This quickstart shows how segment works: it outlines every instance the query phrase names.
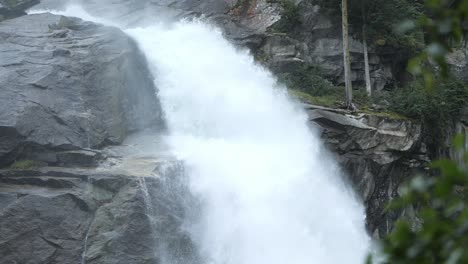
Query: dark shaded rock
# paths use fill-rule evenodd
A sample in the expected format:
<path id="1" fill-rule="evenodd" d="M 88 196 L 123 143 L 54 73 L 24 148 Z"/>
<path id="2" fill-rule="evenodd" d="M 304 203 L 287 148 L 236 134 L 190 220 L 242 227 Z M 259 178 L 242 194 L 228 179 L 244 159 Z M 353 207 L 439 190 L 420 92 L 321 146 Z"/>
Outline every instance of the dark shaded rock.
<path id="1" fill-rule="evenodd" d="M 92 167 L 97 165 L 100 158 L 102 157 L 99 152 L 95 151 L 85 150 L 78 150 L 76 151 L 71 151 L 59 152 L 56 154 L 57 158 L 57 162 L 62 166 L 69 167 Z"/>
<path id="2" fill-rule="evenodd" d="M 0 26 L 0 85 L 2 89 L 0 99 L 0 167 L 26 155 L 32 156 L 36 153 L 44 153 L 67 150 L 76 150 L 84 148 L 97 148 L 110 144 L 119 144 L 130 132 L 148 127 L 160 127 L 160 108 L 155 93 L 155 88 L 144 58 L 139 52 L 134 42 L 122 32 L 115 28 L 101 26 L 75 19 L 47 14 L 25 16 L 2 22 Z M 51 155 L 43 159 L 54 161 L 54 157 Z M 62 154 L 61 159 L 67 159 Z"/>
<path id="3" fill-rule="evenodd" d="M 269 67 L 274 73 L 282 75 L 294 72 L 298 65 L 301 66 L 313 65 L 322 68 L 327 78 L 337 84 L 342 84 L 344 80 L 342 49 L 343 48 L 340 18 L 332 17 L 318 5 L 314 3 L 316 1 L 296 1 L 299 7 L 297 15 L 299 22 L 291 27 L 287 32 L 276 32 L 275 26 L 269 27 L 265 34 L 264 42 L 259 48 L 254 51 L 265 65 Z M 369 57 L 371 81 L 374 89 L 378 90 L 382 90 L 385 86 L 394 81 L 392 66 L 395 62 L 393 57 L 389 62 L 372 48 L 369 51 Z M 352 72 L 351 77 L 352 81 L 357 85 L 362 85 L 365 83 L 364 76 L 363 47 L 362 43 L 351 36 L 350 41 L 351 65 Z M 260 17 L 265 14 L 259 14 Z"/>
<path id="4" fill-rule="evenodd" d="M 39 3 L 41 1 L 37 0 L 0 0 L 0 5 L 4 8 L 6 8 L 10 10 L 25 10 Z"/>
<path id="5" fill-rule="evenodd" d="M 21 16 L 26 14 L 25 10 L 39 3 L 39 0 L 0 0 L 0 21 L 4 20 L 5 19 L 9 19 Z"/>
<path id="6" fill-rule="evenodd" d="M 394 212 L 387 212 L 385 209 L 389 201 L 399 196 L 398 190 L 403 181 L 407 180 L 419 173 L 426 173 L 429 160 L 427 151 L 422 140 L 421 125 L 410 120 L 395 119 L 369 114 L 361 114 L 356 116 L 335 110 L 329 110 L 308 105 L 308 111 L 310 120 L 320 127 L 322 137 L 327 147 L 333 152 L 363 200 L 366 206 L 367 222 L 368 231 L 377 238 L 382 237 L 393 229 L 394 222 L 408 213 L 404 211 Z"/>
<path id="7" fill-rule="evenodd" d="M 146 207 L 151 205 L 146 204 L 144 191 L 137 181 L 133 180 L 126 185 L 120 188 L 110 201 L 99 207 L 96 212 L 88 233 L 87 246 L 85 257 L 86 263 L 158 263 L 155 247 L 156 239 L 151 223 L 151 216 L 147 214 Z"/>
<path id="8" fill-rule="evenodd" d="M 80 206 L 79 198 L 72 194 L 54 195 L 47 197 L 30 194 L 22 197 L 9 206 L 0 213 L 0 249 L 1 263 L 80 263 L 81 257 L 81 250 L 88 225 L 89 225 L 91 212 Z"/>
<path id="9" fill-rule="evenodd" d="M 11 204 L 16 201 L 18 197 L 17 196 L 16 194 L 11 194 L 3 193 L 1 194 L 0 195 L 0 212 L 5 208 L 9 206 Z"/>

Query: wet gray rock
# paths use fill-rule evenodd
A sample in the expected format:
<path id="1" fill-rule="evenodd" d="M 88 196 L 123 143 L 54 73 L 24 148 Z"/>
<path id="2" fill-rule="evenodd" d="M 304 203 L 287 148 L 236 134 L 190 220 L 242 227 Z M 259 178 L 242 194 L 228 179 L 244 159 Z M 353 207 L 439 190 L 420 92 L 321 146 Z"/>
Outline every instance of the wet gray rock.
<path id="1" fill-rule="evenodd" d="M 65 151 L 56 153 L 57 163 L 65 167 L 92 167 L 97 166 L 99 161 L 102 157 L 101 153 L 96 151 L 86 150 L 77 150 L 73 151 Z"/>
<path id="2" fill-rule="evenodd" d="M 131 175 L 120 175 L 92 169 L 85 170 L 58 168 L 44 168 L 28 171 L 18 171 L 6 170 L 0 171 L 0 264 L 15 263 L 101 263 L 151 264 L 166 263 L 197 263 L 197 256 L 192 242 L 182 227 L 183 221 L 186 217 L 184 209 L 191 197 L 185 196 L 184 186 L 177 178 L 179 173 L 145 177 L 138 177 Z M 167 163 L 166 166 L 178 171 L 176 163 Z"/>
<path id="3" fill-rule="evenodd" d="M 318 127 L 326 145 L 335 156 L 364 202 L 366 209 L 368 231 L 376 238 L 382 237 L 392 230 L 394 222 L 407 212 L 402 211 L 396 212 L 388 212 L 384 209 L 390 201 L 399 195 L 398 190 L 402 183 L 415 175 L 427 173 L 427 167 L 430 162 L 426 148 L 422 140 L 421 125 L 414 121 L 385 116 L 366 114 L 354 115 L 341 110 L 329 109 L 308 105 L 307 109 L 310 121 Z"/>
<path id="4" fill-rule="evenodd" d="M 39 3 L 39 0 L 0 0 L 0 21 L 4 20 L 5 19 L 9 19 L 21 16 L 26 14 L 25 10 Z"/>
<path id="5" fill-rule="evenodd" d="M 120 143 L 130 132 L 149 127 L 161 127 L 160 110 L 153 82 L 144 58 L 139 52 L 134 42 L 119 29 L 97 25 L 77 19 L 46 14 L 24 16 L 0 23 L 0 166 L 9 164 L 13 161 L 35 153 L 49 153 L 87 148 L 99 148 L 106 145 Z M 54 159 L 52 154 L 49 159 Z"/>
<path id="6" fill-rule="evenodd" d="M 82 246 L 81 242 L 84 238 L 87 227 L 90 221 L 90 212 L 78 198 L 72 194 L 59 194 L 48 197 L 31 194 L 30 195 L 20 196 L 11 204 L 0 212 L 0 232 L 1 236 L 0 241 L 0 263 L 79 263 L 81 259 L 81 250 Z"/>

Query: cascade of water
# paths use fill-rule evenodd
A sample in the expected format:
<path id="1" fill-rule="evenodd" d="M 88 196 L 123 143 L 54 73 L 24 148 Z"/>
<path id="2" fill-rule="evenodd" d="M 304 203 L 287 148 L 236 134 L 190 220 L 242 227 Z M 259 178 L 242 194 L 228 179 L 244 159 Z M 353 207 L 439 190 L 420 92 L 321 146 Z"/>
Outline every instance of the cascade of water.
<path id="1" fill-rule="evenodd" d="M 193 238 L 198 242 L 204 256 L 212 263 L 244 264 L 261 263 L 362 263 L 368 246 L 368 239 L 364 229 L 364 216 L 362 208 L 341 181 L 339 171 L 324 151 L 317 135 L 309 130 L 305 113 L 289 100 L 285 90 L 278 86 L 269 72 L 255 64 L 251 56 L 245 51 L 238 51 L 225 40 L 219 30 L 199 21 L 182 21 L 169 26 L 156 26 L 126 30 L 136 40 L 147 57 L 154 76 L 171 134 L 169 139 L 172 149 L 186 164 L 192 192 L 201 197 L 203 204 L 203 216 L 192 225 Z"/>
<path id="2" fill-rule="evenodd" d="M 84 243 L 83 251 L 81 256 L 81 260 L 80 262 L 81 264 L 85 264 L 86 263 L 86 259 L 87 245 L 89 234 L 89 229 L 85 236 Z"/>
<path id="3" fill-rule="evenodd" d="M 158 25 L 124 30 L 135 39 L 146 56 L 154 77 L 170 133 L 167 140 L 173 151 L 185 163 L 191 191 L 202 200 L 201 216 L 190 223 L 192 238 L 196 242 L 207 263 L 222 264 L 258 264 L 363 263 L 369 244 L 369 239 L 365 231 L 363 208 L 350 191 L 342 182 L 339 169 L 323 149 L 319 137 L 307 125 L 307 116 L 303 110 L 290 100 L 284 88 L 278 85 L 274 77 L 266 70 L 256 64 L 248 52 L 236 50 L 222 35 L 218 29 L 200 21 L 180 21 L 169 25 Z M 88 14 L 83 15 L 81 11 L 69 14 L 92 20 Z"/>
<path id="4" fill-rule="evenodd" d="M 145 206 L 146 206 L 145 210 L 153 225 L 153 223 L 152 216 L 154 212 L 153 211 L 152 203 L 145 177 L 138 177 L 138 183 L 143 196 Z"/>

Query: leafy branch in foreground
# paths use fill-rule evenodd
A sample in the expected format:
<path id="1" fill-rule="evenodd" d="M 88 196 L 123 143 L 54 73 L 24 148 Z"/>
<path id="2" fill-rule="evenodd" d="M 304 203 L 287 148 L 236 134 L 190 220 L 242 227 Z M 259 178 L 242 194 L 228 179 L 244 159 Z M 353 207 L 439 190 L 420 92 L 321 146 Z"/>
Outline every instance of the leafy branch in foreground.
<path id="1" fill-rule="evenodd" d="M 468 0 L 455 0 L 451 1 L 443 0 L 426 0 L 426 7 L 428 16 L 421 16 L 416 22 L 410 21 L 403 22 L 400 26 L 400 31 L 410 31 L 417 27 L 422 28 L 425 33 L 429 45 L 417 56 L 410 60 L 408 64 L 408 70 L 415 75 L 422 75 L 428 88 L 433 88 L 433 73 L 432 69 L 435 65 L 444 77 L 449 75 L 449 68 L 445 57 L 451 52 L 453 45 L 460 42 L 464 39 L 465 25 L 468 20 Z"/>
<path id="2" fill-rule="evenodd" d="M 402 219 L 397 222 L 394 231 L 383 240 L 384 263 L 418 264 L 441 263 L 468 263 L 468 218 L 467 190 L 468 182 L 468 151 L 458 161 L 445 159 L 433 163 L 432 168 L 438 173 L 429 177 L 420 176 L 413 178 L 409 184 L 401 189 L 402 196 L 390 204 L 389 210 L 405 208 L 415 205 L 418 209 L 418 215 L 422 223 L 421 228 L 413 228 L 407 220 Z M 462 151 L 465 140 L 461 135 L 456 138 L 454 145 L 458 151 Z"/>
<path id="3" fill-rule="evenodd" d="M 412 226 L 408 220 L 400 219 L 396 224 L 394 229 L 382 242 L 383 263 L 410 264 L 468 263 L 468 202 L 467 198 L 468 176 L 468 153 L 464 153 L 467 143 L 463 135 L 456 137 L 453 146 L 459 155 L 451 160 L 443 159 L 433 163 L 431 176 L 421 176 L 413 178 L 410 183 L 401 189 L 401 197 L 391 203 L 388 210 L 401 209 L 412 207 L 417 209 L 417 215 L 420 221 L 421 226 Z M 411 30 L 415 27 L 422 27 L 430 43 L 418 56 L 409 61 L 408 70 L 416 76 L 423 76 L 424 89 L 429 93 L 433 93 L 438 75 L 444 81 L 448 80 L 449 68 L 445 58 L 452 51 L 452 47 L 463 40 L 464 25 L 467 21 L 468 15 L 468 0 L 426 0 L 426 7 L 429 15 L 421 17 L 417 23 L 405 22 L 401 27 Z M 440 98 L 432 96 L 435 105 Z M 411 107 L 411 111 L 420 111 Z M 373 261 L 369 257 L 368 264 Z"/>

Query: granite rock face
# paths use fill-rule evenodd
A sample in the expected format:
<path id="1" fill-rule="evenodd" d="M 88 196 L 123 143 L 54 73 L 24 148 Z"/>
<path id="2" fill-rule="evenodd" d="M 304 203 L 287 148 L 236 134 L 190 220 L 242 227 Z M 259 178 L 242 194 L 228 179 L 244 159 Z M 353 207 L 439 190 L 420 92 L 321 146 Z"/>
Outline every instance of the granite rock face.
<path id="1" fill-rule="evenodd" d="M 121 143 L 128 133 L 150 127 L 162 127 L 161 113 L 154 85 L 145 60 L 133 41 L 118 29 L 94 24 L 77 19 L 46 14 L 24 16 L 0 22 L 0 86 L 2 90 L 0 96 L 0 166 L 5 166 L 18 159 L 36 159 L 42 157 L 43 161 L 51 164 L 60 163 L 60 157 L 55 156 L 54 152 L 94 148 L 99 148 L 106 145 Z"/>
<path id="2" fill-rule="evenodd" d="M 153 264 L 164 263 L 198 263 L 193 244 L 188 235 L 182 228 L 186 203 L 190 199 L 184 196 L 184 186 L 171 174 L 137 177 L 133 175 L 121 175 L 94 170 L 84 170 L 57 168 L 44 168 L 40 169 L 17 171 L 0 171 L 0 263 L 101 263 Z M 163 165 L 177 170 L 178 166 L 176 162 L 170 162 Z"/>

